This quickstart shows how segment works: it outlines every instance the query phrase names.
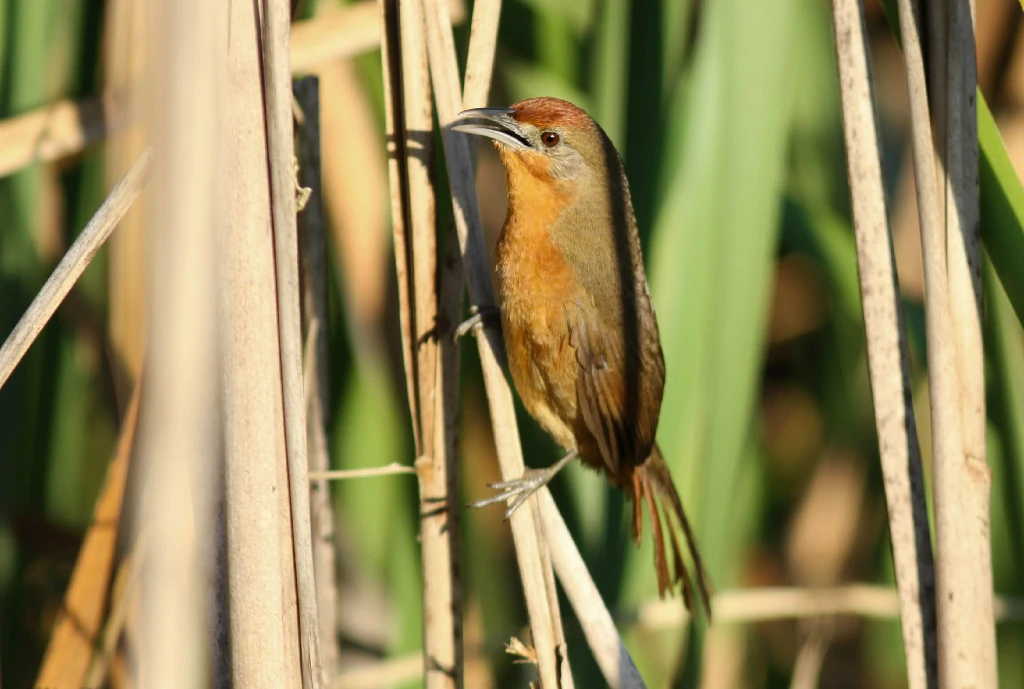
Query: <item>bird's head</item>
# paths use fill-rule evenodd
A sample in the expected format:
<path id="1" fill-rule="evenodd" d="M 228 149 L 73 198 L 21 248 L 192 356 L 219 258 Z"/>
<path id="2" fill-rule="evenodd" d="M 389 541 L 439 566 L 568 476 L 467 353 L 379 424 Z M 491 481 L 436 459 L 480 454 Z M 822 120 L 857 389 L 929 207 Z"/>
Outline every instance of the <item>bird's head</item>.
<path id="1" fill-rule="evenodd" d="M 507 108 L 480 108 L 463 111 L 453 129 L 462 132 L 487 137 L 493 140 L 512 183 L 518 174 L 527 174 L 541 182 L 580 182 L 592 173 L 603 173 L 607 166 L 610 143 L 602 130 L 586 112 L 569 102 L 549 97 L 540 97 L 522 101 Z"/>

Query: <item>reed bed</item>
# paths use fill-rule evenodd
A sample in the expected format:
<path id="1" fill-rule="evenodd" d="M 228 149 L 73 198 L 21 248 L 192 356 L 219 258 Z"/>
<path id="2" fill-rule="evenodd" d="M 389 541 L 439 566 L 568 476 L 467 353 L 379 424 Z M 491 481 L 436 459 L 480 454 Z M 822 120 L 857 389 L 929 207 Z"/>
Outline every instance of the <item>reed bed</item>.
<path id="1" fill-rule="evenodd" d="M 0 422 L 0 595 L 3 679 L 12 686 L 503 687 L 1019 686 L 1024 676 L 1017 658 L 1024 608 L 1024 191 L 1021 187 L 1024 39 L 1018 7 L 957 0 L 933 6 L 911 0 L 755 3 L 751 0 L 569 3 L 519 0 L 253 0 L 222 13 L 196 0 L 163 5 L 127 0 L 59 12 L 59 0 L 18 0 L 0 62 L 0 207 L 10 222 L 0 246 Z M 494 304 L 490 258 L 503 215 L 502 172 L 492 152 L 449 128 L 459 111 L 539 95 L 566 97 L 589 110 L 624 155 L 669 369 L 659 440 L 694 521 L 714 586 L 714 625 L 690 618 L 679 600 L 657 600 L 649 544 L 630 544 L 621 493 L 574 465 L 505 523 L 496 510 L 464 510 L 492 482 L 553 461 L 557 451 L 522 411 L 508 382 L 500 334 L 487 327 L 455 344 L 451 334 L 469 309 Z"/>

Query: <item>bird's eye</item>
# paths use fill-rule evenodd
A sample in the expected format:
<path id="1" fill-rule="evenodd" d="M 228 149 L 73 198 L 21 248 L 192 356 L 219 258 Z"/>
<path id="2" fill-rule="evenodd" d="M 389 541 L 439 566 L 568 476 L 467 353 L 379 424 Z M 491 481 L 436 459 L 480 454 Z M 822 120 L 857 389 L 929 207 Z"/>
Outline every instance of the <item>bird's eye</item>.
<path id="1" fill-rule="evenodd" d="M 541 133 L 541 141 L 548 147 L 553 147 L 559 143 L 560 139 L 559 135 L 555 132 L 551 131 Z"/>

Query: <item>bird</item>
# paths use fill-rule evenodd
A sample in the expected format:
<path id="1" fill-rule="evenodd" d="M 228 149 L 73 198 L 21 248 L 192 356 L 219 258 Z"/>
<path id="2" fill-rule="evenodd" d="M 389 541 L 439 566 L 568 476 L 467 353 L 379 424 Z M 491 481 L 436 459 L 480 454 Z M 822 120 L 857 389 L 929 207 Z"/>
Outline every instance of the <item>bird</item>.
<path id="1" fill-rule="evenodd" d="M 646 276 L 637 225 L 622 160 L 608 136 L 593 118 L 571 102 L 549 97 L 525 99 L 506 108 L 477 108 L 460 112 L 451 129 L 491 139 L 507 174 L 508 210 L 496 247 L 498 305 L 479 309 L 464 326 L 483 327 L 499 319 L 511 378 L 527 412 L 567 451 L 564 457 L 546 469 L 527 469 L 523 477 L 490 485 L 501 493 L 472 504 L 475 508 L 509 500 L 506 518 L 575 458 L 603 473 L 632 500 L 632 539 L 641 544 L 644 504 L 651 523 L 659 594 L 662 599 L 681 582 L 686 608 L 693 610 L 693 583 L 684 562 L 674 521 L 682 529 L 693 565 L 696 588 L 708 620 L 711 616 L 710 589 L 692 529 L 655 437 L 664 389 L 665 367 L 658 326 Z M 673 570 L 670 574 L 661 513 L 671 550 Z"/>

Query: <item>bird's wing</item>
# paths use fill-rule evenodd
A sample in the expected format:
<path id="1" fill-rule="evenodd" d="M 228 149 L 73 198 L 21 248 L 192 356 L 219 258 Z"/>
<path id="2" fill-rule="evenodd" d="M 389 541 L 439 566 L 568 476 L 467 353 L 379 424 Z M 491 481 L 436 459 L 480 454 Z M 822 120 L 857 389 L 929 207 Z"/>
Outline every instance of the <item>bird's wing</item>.
<path id="1" fill-rule="evenodd" d="M 646 374 L 636 347 L 625 347 L 612 333 L 621 332 L 621 328 L 609 329 L 596 310 L 579 303 L 569 308 L 568 319 L 570 339 L 579 367 L 577 378 L 577 403 L 582 419 L 596 442 L 603 460 L 613 475 L 621 475 L 627 467 L 639 465 L 646 459 L 654 439 L 657 411 L 652 418 L 649 400 L 644 399 L 644 379 Z M 657 402 L 660 407 L 660 388 Z"/>

